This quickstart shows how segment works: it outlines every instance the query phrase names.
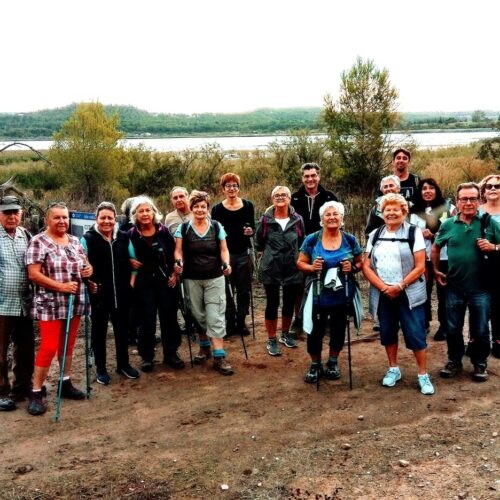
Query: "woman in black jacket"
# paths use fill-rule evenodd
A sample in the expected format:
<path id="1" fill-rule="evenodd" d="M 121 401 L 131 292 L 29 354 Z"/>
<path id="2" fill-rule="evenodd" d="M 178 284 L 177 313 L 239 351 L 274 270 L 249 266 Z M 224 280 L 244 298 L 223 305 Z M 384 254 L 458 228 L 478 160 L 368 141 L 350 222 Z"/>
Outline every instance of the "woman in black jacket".
<path id="1" fill-rule="evenodd" d="M 106 368 L 106 341 L 108 322 L 111 319 L 115 339 L 117 372 L 133 380 L 139 377 L 139 372 L 130 366 L 128 354 L 128 311 L 130 300 L 130 283 L 131 269 L 128 252 L 129 239 L 126 233 L 117 229 L 116 222 L 116 208 L 111 202 L 102 202 L 96 209 L 96 225 L 85 233 L 81 241 L 87 253 L 89 261 L 93 267 L 93 275 L 89 283 L 91 308 L 92 328 L 91 332 L 92 346 L 94 352 L 97 374 L 96 379 L 99 384 L 108 385 L 111 380 Z"/>

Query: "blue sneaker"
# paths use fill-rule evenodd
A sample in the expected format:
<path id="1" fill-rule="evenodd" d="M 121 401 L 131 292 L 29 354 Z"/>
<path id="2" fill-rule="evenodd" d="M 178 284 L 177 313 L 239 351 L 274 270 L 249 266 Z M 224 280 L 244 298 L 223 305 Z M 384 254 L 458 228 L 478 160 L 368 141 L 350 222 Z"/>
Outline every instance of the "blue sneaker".
<path id="1" fill-rule="evenodd" d="M 434 394 L 435 390 L 433 385 L 428 374 L 418 375 L 418 376 L 418 383 L 421 393 L 425 395 L 430 395 Z"/>
<path id="2" fill-rule="evenodd" d="M 276 338 L 269 338 L 268 342 L 267 343 L 267 349 L 268 353 L 272 356 L 280 356 L 281 352 L 279 348 L 278 342 Z"/>
<path id="3" fill-rule="evenodd" d="M 382 385 L 387 387 L 391 387 L 395 386 L 397 381 L 401 380 L 402 377 L 401 374 L 399 367 L 391 367 L 386 373 L 382 381 Z"/>
<path id="4" fill-rule="evenodd" d="M 286 332 L 283 332 L 279 338 L 279 342 L 283 344 L 288 348 L 294 348 L 298 347 L 298 345 L 294 338 L 292 337 L 290 333 Z"/>

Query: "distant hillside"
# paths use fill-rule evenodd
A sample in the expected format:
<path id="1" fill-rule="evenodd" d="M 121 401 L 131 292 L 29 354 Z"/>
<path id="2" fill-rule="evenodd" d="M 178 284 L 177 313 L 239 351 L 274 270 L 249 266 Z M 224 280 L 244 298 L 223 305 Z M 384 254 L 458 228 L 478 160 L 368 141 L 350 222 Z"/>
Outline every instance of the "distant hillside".
<path id="1" fill-rule="evenodd" d="M 321 130 L 320 116 L 321 108 L 260 109 L 245 113 L 225 114 L 207 113 L 191 115 L 179 114 L 150 113 L 131 106 L 106 106 L 107 113 L 118 112 L 120 119 L 120 127 L 127 137 L 168 136 L 182 136 L 263 135 L 282 134 L 292 130 L 307 130 L 316 132 Z M 77 104 L 72 104 L 66 107 L 27 113 L 0 113 L 0 139 L 6 140 L 23 139 L 42 139 L 51 138 L 53 133 L 58 130 L 74 111 Z M 488 112 L 418 113 L 403 113 L 403 126 L 414 130 L 442 128 L 446 129 L 461 128 L 483 128 L 491 127 L 493 122 L 497 120 L 499 112 Z M 472 121 L 473 114 L 480 121 Z"/>

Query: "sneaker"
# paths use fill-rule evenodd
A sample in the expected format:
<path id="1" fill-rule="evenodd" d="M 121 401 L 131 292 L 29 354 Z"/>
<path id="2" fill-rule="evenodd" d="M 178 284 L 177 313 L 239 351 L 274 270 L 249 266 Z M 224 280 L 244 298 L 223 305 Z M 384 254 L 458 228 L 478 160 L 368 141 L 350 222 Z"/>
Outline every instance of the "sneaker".
<path id="1" fill-rule="evenodd" d="M 141 364 L 141 368 L 142 372 L 148 373 L 153 371 L 153 362 L 149 361 L 145 361 L 143 360 Z"/>
<path id="2" fill-rule="evenodd" d="M 9 397 L 1 397 L 0 400 L 0 411 L 11 411 L 15 409 L 16 408 L 15 401 Z"/>
<path id="3" fill-rule="evenodd" d="M 443 378 L 452 378 L 456 376 L 458 372 L 462 370 L 462 365 L 460 364 L 455 364 L 454 362 L 450 361 L 440 370 L 440 376 Z"/>
<path id="4" fill-rule="evenodd" d="M 268 353 L 272 356 L 280 356 L 281 352 L 279 348 L 278 342 L 276 338 L 269 338 L 268 342 L 267 343 L 267 349 Z"/>
<path id="5" fill-rule="evenodd" d="M 198 353 L 194 356 L 193 361 L 193 363 L 198 365 L 202 364 L 208 359 L 211 357 L 211 348 L 209 347 L 200 347 Z"/>
<path id="6" fill-rule="evenodd" d="M 480 365 L 474 365 L 474 371 L 472 377 L 474 381 L 479 382 L 483 382 L 487 380 L 488 380 L 488 373 L 486 369 L 487 368 Z"/>
<path id="7" fill-rule="evenodd" d="M 434 341 L 445 341 L 447 337 L 447 335 L 446 331 L 445 331 L 440 328 L 439 328 L 435 334 L 433 338 Z"/>
<path id="8" fill-rule="evenodd" d="M 340 378 L 341 376 L 340 369 L 338 363 L 337 358 L 329 358 L 329 359 L 326 365 L 325 372 L 325 377 L 330 380 L 336 380 Z"/>
<path id="9" fill-rule="evenodd" d="M 184 362 L 180 357 L 177 351 L 166 355 L 163 362 L 166 365 L 171 367 L 175 369 L 182 369 L 186 366 Z"/>
<path id="10" fill-rule="evenodd" d="M 312 362 L 309 369 L 306 373 L 304 377 L 304 381 L 311 384 L 316 383 L 323 373 L 323 367 L 321 362 Z"/>
<path id="11" fill-rule="evenodd" d="M 96 378 L 97 383 L 104 385 L 109 385 L 111 381 L 111 377 L 109 375 L 106 370 L 102 371 L 97 371 Z"/>
<path id="12" fill-rule="evenodd" d="M 386 387 L 393 387 L 395 386 L 397 381 L 401 380 L 402 377 L 401 374 L 399 367 L 390 367 L 388 371 L 386 373 L 382 381 L 382 385 Z"/>
<path id="13" fill-rule="evenodd" d="M 139 371 L 129 365 L 126 366 L 122 368 L 117 368 L 116 373 L 123 375 L 130 379 L 137 379 L 141 376 L 140 375 Z"/>
<path id="14" fill-rule="evenodd" d="M 30 396 L 30 401 L 27 409 L 28 413 L 34 416 L 42 415 L 46 412 L 47 408 L 46 404 L 43 399 L 42 391 L 33 392 L 33 390 Z"/>
<path id="15" fill-rule="evenodd" d="M 85 393 L 73 386 L 71 379 L 63 380 L 61 393 L 61 397 L 66 399 L 79 400 L 85 399 Z"/>
<path id="16" fill-rule="evenodd" d="M 302 334 L 303 328 L 303 324 L 302 320 L 296 317 L 295 317 L 290 327 L 290 332 L 291 332 L 298 336 L 298 335 Z"/>
<path id="17" fill-rule="evenodd" d="M 492 356 L 493 356 L 496 358 L 500 358 L 500 340 L 497 340 L 493 342 L 491 352 Z"/>
<path id="18" fill-rule="evenodd" d="M 434 394 L 435 390 L 433 385 L 428 374 L 418 375 L 418 376 L 418 383 L 421 393 L 425 395 L 430 395 Z"/>
<path id="19" fill-rule="evenodd" d="M 234 372 L 231 366 L 228 362 L 225 357 L 217 357 L 219 358 L 214 358 L 213 367 L 222 374 L 225 375 L 232 375 Z"/>
<path id="20" fill-rule="evenodd" d="M 288 348 L 294 348 L 298 347 L 298 345 L 296 341 L 292 336 L 291 334 L 287 332 L 283 332 L 279 338 L 279 342 L 283 344 Z"/>

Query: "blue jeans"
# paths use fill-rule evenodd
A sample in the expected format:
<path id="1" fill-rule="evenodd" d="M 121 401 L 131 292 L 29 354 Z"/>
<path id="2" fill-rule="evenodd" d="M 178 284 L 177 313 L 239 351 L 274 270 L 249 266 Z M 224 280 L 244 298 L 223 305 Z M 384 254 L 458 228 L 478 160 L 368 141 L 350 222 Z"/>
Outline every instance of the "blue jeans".
<path id="1" fill-rule="evenodd" d="M 470 340 L 468 351 L 471 361 L 473 365 L 478 365 L 485 368 L 487 365 L 487 360 L 490 350 L 489 327 L 488 327 L 490 308 L 490 297 L 489 293 L 485 291 L 472 293 L 464 292 L 459 290 L 448 284 L 446 294 L 447 316 L 448 329 L 447 340 L 449 361 L 458 365 L 462 365 L 462 359 L 465 353 L 465 345 L 463 335 L 463 330 L 465 314 L 467 309 L 469 310 L 469 318 Z"/>

